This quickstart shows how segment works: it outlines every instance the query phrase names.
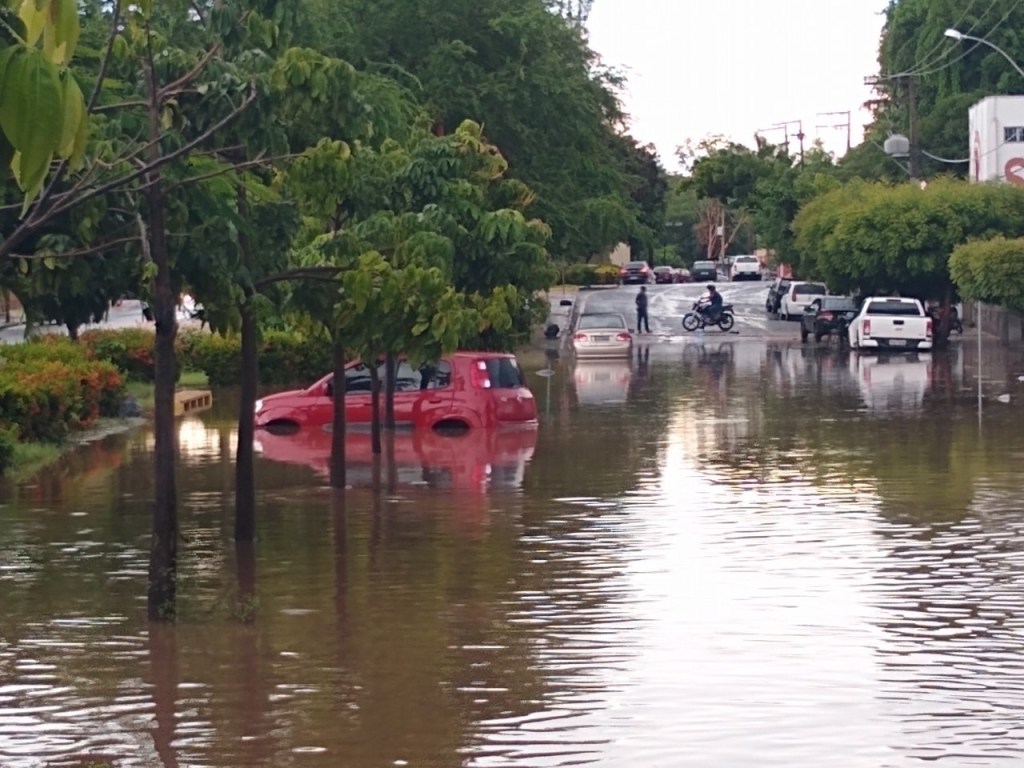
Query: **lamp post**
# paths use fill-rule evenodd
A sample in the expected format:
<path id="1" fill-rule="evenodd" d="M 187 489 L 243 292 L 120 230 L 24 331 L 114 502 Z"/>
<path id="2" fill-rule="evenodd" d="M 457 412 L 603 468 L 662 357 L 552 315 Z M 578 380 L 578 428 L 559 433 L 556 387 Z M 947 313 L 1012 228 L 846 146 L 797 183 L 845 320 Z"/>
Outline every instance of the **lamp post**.
<path id="1" fill-rule="evenodd" d="M 958 41 L 969 40 L 989 47 L 1001 55 L 1014 69 L 1024 79 L 1024 69 L 1002 48 L 987 39 L 963 33 L 954 28 L 949 28 L 944 31 L 945 36 Z M 981 309 L 980 302 L 976 302 L 976 314 L 978 357 L 978 405 L 979 427 L 981 422 L 982 395 L 981 372 L 981 351 L 982 347 L 981 330 Z"/>
<path id="2" fill-rule="evenodd" d="M 963 33 L 953 28 L 948 28 L 944 33 L 945 36 L 958 41 L 968 40 L 983 44 L 993 49 L 1005 58 L 1023 79 L 1024 77 L 1024 71 L 1008 53 L 996 44 L 984 38 L 979 37 Z"/>

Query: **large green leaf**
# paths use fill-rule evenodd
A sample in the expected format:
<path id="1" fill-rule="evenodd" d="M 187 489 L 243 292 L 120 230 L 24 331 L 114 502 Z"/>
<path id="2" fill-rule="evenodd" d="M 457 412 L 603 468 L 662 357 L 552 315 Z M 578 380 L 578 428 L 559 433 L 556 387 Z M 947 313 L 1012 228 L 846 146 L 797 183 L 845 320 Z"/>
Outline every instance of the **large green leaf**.
<path id="1" fill-rule="evenodd" d="M 50 10 L 52 25 L 55 33 L 56 51 L 55 59 L 58 63 L 65 64 L 70 61 L 78 41 L 80 29 L 77 0 L 51 0 Z"/>
<path id="2" fill-rule="evenodd" d="M 3 96 L 0 100 L 0 126 L 14 147 L 22 153 L 22 167 L 34 169 L 47 162 L 50 156 L 58 149 L 62 136 L 64 117 L 63 90 L 57 67 L 38 49 L 18 46 L 3 71 Z"/>
<path id="3" fill-rule="evenodd" d="M 71 73 L 66 70 L 60 74 L 62 89 L 63 115 L 62 132 L 57 152 L 62 157 L 70 157 L 74 152 L 77 139 L 81 131 L 81 123 L 87 119 L 84 99 L 81 90 Z"/>

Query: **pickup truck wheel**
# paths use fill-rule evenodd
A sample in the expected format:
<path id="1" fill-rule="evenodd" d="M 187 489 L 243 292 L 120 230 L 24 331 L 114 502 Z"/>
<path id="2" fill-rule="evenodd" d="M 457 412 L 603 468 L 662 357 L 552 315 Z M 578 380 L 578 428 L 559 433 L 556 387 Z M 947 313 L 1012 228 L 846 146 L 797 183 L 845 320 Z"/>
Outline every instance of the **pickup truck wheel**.
<path id="1" fill-rule="evenodd" d="M 789 319 L 789 315 L 785 313 L 780 311 L 779 316 L 779 320 L 784 321 L 788 321 Z"/>
<path id="2" fill-rule="evenodd" d="M 806 343 L 808 339 L 808 332 L 803 328 L 801 328 L 800 333 L 800 339 L 802 343 Z"/>

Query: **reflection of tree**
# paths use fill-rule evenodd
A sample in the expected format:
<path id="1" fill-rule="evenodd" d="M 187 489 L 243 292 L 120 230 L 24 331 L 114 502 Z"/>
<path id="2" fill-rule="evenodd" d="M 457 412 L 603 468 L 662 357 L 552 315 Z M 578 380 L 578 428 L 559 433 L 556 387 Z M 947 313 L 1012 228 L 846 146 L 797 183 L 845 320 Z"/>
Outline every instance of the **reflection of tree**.
<path id="1" fill-rule="evenodd" d="M 178 764 L 178 755 L 175 746 L 177 711 L 177 694 L 179 679 L 177 641 L 177 628 L 163 623 L 151 622 L 148 631 L 150 674 L 155 715 L 155 721 L 152 733 L 155 749 L 163 768 L 176 768 Z"/>

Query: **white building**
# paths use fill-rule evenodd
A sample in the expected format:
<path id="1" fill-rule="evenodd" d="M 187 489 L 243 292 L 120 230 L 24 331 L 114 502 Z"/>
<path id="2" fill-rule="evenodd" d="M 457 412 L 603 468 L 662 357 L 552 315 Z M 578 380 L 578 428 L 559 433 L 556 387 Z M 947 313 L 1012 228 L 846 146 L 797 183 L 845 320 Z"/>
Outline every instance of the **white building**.
<path id="1" fill-rule="evenodd" d="M 1024 95 L 990 96 L 974 104 L 969 110 L 970 152 L 969 179 L 975 182 L 1005 181 L 1017 185 L 1024 186 Z"/>

